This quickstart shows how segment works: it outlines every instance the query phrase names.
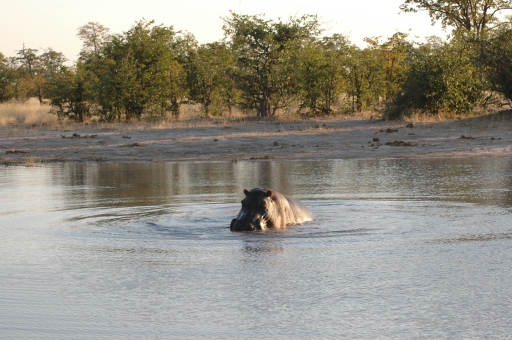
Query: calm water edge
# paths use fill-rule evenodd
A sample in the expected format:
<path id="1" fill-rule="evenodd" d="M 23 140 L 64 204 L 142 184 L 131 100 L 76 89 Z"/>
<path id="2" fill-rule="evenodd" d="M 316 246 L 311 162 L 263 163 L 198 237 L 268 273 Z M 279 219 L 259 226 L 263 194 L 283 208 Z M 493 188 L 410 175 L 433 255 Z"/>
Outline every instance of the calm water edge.
<path id="1" fill-rule="evenodd" d="M 375 160 L 149 164 L 145 165 L 83 164 L 0 168 L 0 339 L 230 338 L 348 338 L 512 338 L 512 158 L 487 158 L 483 159 Z M 238 212 L 244 188 L 270 187 L 303 201 L 316 215 L 315 221 L 276 232 L 231 233 L 228 225 Z"/>

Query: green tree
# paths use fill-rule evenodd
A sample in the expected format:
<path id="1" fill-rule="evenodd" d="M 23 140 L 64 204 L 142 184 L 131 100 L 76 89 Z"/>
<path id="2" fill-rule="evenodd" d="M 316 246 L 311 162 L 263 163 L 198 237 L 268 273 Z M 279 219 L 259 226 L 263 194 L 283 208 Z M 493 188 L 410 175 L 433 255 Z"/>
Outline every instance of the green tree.
<path id="1" fill-rule="evenodd" d="M 358 46 L 351 46 L 349 53 L 349 58 L 347 64 L 348 82 L 347 93 L 352 99 L 352 111 L 360 112 L 374 105 L 378 104 L 381 97 L 385 95 L 385 71 L 381 51 L 374 47 L 378 45 L 378 39 L 365 39 L 372 46 L 361 50 Z"/>
<path id="2" fill-rule="evenodd" d="M 15 89 L 16 81 L 16 71 L 13 65 L 12 60 L 6 57 L 0 52 L 0 103 L 10 100 L 16 97 L 16 87 Z"/>
<path id="3" fill-rule="evenodd" d="M 406 81 L 409 67 L 409 59 L 411 54 L 412 44 L 406 40 L 408 34 L 397 32 L 386 41 L 382 43 L 380 37 L 368 38 L 364 38 L 369 47 L 363 49 L 353 46 L 350 49 L 350 57 L 347 64 L 348 76 L 348 83 L 347 92 L 352 98 L 352 111 L 361 111 L 376 105 L 395 101 L 400 94 Z"/>
<path id="4" fill-rule="evenodd" d="M 99 54 L 103 43 L 110 38 L 109 29 L 97 22 L 90 22 L 85 25 L 78 28 L 77 36 L 84 42 L 82 47 L 81 54 Z"/>
<path id="5" fill-rule="evenodd" d="M 176 73 L 185 73 L 179 70 L 180 66 L 177 62 L 178 54 L 176 34 L 172 27 L 154 26 L 154 22 L 141 20 L 125 33 L 110 36 L 99 45 L 99 50 L 86 50 L 81 56 L 81 60 L 84 64 L 91 80 L 91 87 L 96 101 L 104 118 L 108 120 L 125 115 L 126 120 L 130 120 L 134 117 L 139 119 L 143 112 L 160 115 L 173 107 L 173 88 L 176 84 Z"/>
<path id="6" fill-rule="evenodd" d="M 436 114 L 441 111 L 461 113 L 470 113 L 483 97 L 482 84 L 478 78 L 479 68 L 470 52 L 472 47 L 465 39 L 457 38 L 448 43 L 443 43 L 434 38 L 425 43 L 420 45 L 412 51 L 407 79 L 403 88 L 402 93 L 390 107 L 389 118 L 397 118 L 408 115 L 414 111 L 422 111 L 431 114 Z"/>
<path id="7" fill-rule="evenodd" d="M 276 110 L 285 106 L 286 99 L 296 92 L 295 83 L 293 76 L 294 72 L 291 61 L 294 53 L 303 43 L 316 37 L 320 32 L 319 24 L 315 16 L 305 16 L 298 18 L 292 18 L 286 23 L 279 21 L 265 20 L 260 16 L 238 15 L 231 11 L 231 16 L 224 19 L 224 32 L 237 56 L 237 67 L 234 75 L 239 89 L 242 94 L 242 108 L 256 108 L 258 116 L 266 116 L 275 114 Z"/>
<path id="8" fill-rule="evenodd" d="M 332 112 L 332 106 L 336 101 L 344 89 L 346 80 L 346 68 L 350 44 L 348 38 L 338 34 L 329 37 L 325 37 L 321 40 L 317 41 L 313 41 L 298 50 L 296 61 L 296 73 L 299 97 L 301 101 L 301 107 L 308 107 L 311 115 L 315 115 L 319 112 L 326 114 Z"/>
<path id="9" fill-rule="evenodd" d="M 190 54 L 186 64 L 187 82 L 189 90 L 189 96 L 191 100 L 202 104 L 206 117 L 211 114 L 216 115 L 222 114 L 222 110 L 229 109 L 234 95 L 230 80 L 229 73 L 234 64 L 235 60 L 234 55 L 225 44 L 216 42 L 200 46 Z"/>
<path id="10" fill-rule="evenodd" d="M 180 113 L 181 104 L 187 101 L 189 94 L 189 89 L 187 85 L 187 74 L 185 69 L 188 60 L 190 60 L 190 56 L 197 48 L 197 42 L 193 35 L 189 33 L 185 33 L 177 36 L 171 47 L 171 54 L 172 56 L 168 76 L 169 74 L 169 90 L 168 94 L 170 101 L 170 111 L 176 119 Z"/>
<path id="11" fill-rule="evenodd" d="M 83 64 L 79 63 L 73 67 L 61 66 L 59 71 L 54 74 L 47 86 L 47 92 L 50 99 L 51 111 L 55 113 L 60 117 L 73 117 L 79 122 L 83 122 L 84 118 L 89 113 L 90 103 L 88 96 L 86 83 L 87 81 L 85 74 L 86 74 Z"/>
<path id="12" fill-rule="evenodd" d="M 405 0 L 400 9 L 405 12 L 410 12 L 427 11 L 433 23 L 440 21 L 444 29 L 450 26 L 459 31 L 471 32 L 476 34 L 480 38 L 491 25 L 495 25 L 499 23 L 498 15 L 504 11 L 512 9 L 512 0 Z"/>
<path id="13" fill-rule="evenodd" d="M 39 69 L 40 75 L 42 80 L 40 84 L 39 94 L 43 97 L 48 98 L 47 90 L 49 85 L 64 65 L 67 60 L 62 52 L 57 52 L 50 48 L 47 48 L 42 54 L 38 56 L 39 62 Z"/>
<path id="14" fill-rule="evenodd" d="M 19 82 L 21 91 L 20 92 L 20 97 L 28 98 L 29 97 L 36 96 L 41 104 L 43 101 L 42 87 L 44 82 L 42 75 L 40 61 L 37 54 L 38 50 L 37 49 L 25 48 L 24 43 L 21 50 L 16 51 L 17 56 L 14 60 L 18 63 L 17 75 L 20 79 Z"/>
<path id="15" fill-rule="evenodd" d="M 27 48 L 23 45 L 22 49 L 17 51 L 17 56 L 13 59 L 17 66 L 16 76 L 17 75 L 19 84 L 17 97 L 21 99 L 29 97 L 36 96 L 41 104 L 43 103 L 46 84 L 66 60 L 63 54 L 50 48 L 46 49 L 42 54 L 38 55 L 38 50 Z"/>
<path id="16" fill-rule="evenodd" d="M 486 72 L 487 78 L 490 84 L 490 89 L 502 93 L 509 101 L 512 101 L 512 29 L 508 27 L 499 31 L 488 40 L 486 46 L 486 52 L 483 56 L 483 62 L 486 67 Z"/>
<path id="17" fill-rule="evenodd" d="M 512 0 L 405 0 L 400 7 L 402 11 L 407 12 L 428 11 L 430 17 L 433 25 L 436 21 L 440 21 L 444 29 L 448 27 L 454 27 L 454 36 L 469 38 L 466 41 L 471 43 L 471 47 L 470 54 L 479 55 L 479 60 L 485 59 L 485 52 L 484 41 L 493 30 L 503 24 L 500 19 L 507 11 L 512 10 Z M 479 66 L 479 72 L 478 76 L 481 83 L 485 83 L 485 70 L 482 62 Z"/>
<path id="18" fill-rule="evenodd" d="M 400 95 L 407 78 L 407 74 L 410 66 L 408 62 L 414 45 L 405 39 L 409 36 L 405 33 L 397 32 L 384 43 L 379 46 L 375 46 L 380 50 L 382 61 L 384 64 L 384 71 L 385 75 L 384 98 L 386 102 L 393 101 Z"/>

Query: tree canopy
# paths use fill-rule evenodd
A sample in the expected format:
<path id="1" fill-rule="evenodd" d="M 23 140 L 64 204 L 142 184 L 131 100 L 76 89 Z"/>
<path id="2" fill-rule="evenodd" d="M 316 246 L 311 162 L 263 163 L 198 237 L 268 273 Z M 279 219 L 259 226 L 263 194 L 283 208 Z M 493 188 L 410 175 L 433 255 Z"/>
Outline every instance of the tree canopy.
<path id="1" fill-rule="evenodd" d="M 253 107 L 257 110 L 259 116 L 266 116 L 275 114 L 276 110 L 286 105 L 285 100 L 294 90 L 291 66 L 294 52 L 306 42 L 317 37 L 320 32 L 320 26 L 316 16 L 305 15 L 299 18 L 290 18 L 287 22 L 267 20 L 262 16 L 239 15 L 231 12 L 231 16 L 224 19 L 224 30 L 226 38 L 230 39 L 230 44 L 237 57 L 237 70 L 235 74 L 243 95 L 243 104 L 246 108 Z"/>
<path id="2" fill-rule="evenodd" d="M 428 11 L 433 22 L 441 21 L 444 27 L 454 27 L 453 33 L 446 40 L 431 36 L 423 42 L 412 41 L 407 34 L 398 32 L 390 37 L 365 37 L 366 46 L 353 45 L 348 36 L 337 34 L 325 37 L 317 17 L 312 15 L 274 20 L 266 19 L 264 15 L 244 15 L 231 12 L 224 20 L 224 40 L 200 45 L 191 33 L 177 31 L 171 26 L 157 25 L 154 21 L 140 20 L 125 32 L 112 33 L 102 24 L 91 22 L 78 28 L 78 36 L 83 42 L 82 50 L 77 60 L 71 66 L 61 53 L 50 48 L 36 49 L 23 46 L 12 58 L 0 54 L 0 101 L 23 100 L 36 96 L 41 103 L 49 102 L 54 113 L 81 121 L 92 116 L 104 121 L 155 118 L 169 114 L 173 117 L 179 117 L 183 105 L 194 104 L 201 108 L 203 118 L 231 113 L 234 109 L 264 117 L 284 112 L 306 116 L 326 115 L 369 110 L 383 111 L 388 118 L 399 118 L 417 111 L 435 114 L 446 111 L 464 114 L 488 105 L 490 98 L 506 99 L 511 103 L 512 35 L 510 22 L 500 20 L 512 0 L 405 0 L 401 7 L 405 12 Z"/>
<path id="3" fill-rule="evenodd" d="M 505 11 L 512 9 L 512 0 L 405 0 L 400 9 L 405 12 L 410 12 L 427 11 L 432 21 L 432 25 L 439 20 L 444 28 L 452 27 L 460 31 L 472 32 L 480 37 L 490 26 L 499 23 L 499 15 Z"/>

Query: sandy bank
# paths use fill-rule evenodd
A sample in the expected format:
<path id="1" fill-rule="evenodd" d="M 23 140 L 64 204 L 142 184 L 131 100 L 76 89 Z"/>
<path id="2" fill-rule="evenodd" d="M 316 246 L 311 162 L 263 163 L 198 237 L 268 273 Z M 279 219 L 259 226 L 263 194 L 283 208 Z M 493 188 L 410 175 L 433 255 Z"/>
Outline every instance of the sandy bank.
<path id="1" fill-rule="evenodd" d="M 120 124 L 115 126 L 71 125 L 66 128 L 0 127 L 0 164 L 24 164 L 60 162 L 120 162 L 125 163 L 195 161 L 233 161 L 267 159 L 285 160 L 306 159 L 325 159 L 374 158 L 512 156 L 512 112 L 503 112 L 497 115 L 433 123 L 414 123 L 413 127 L 406 127 L 407 122 L 390 122 L 371 120 L 326 119 L 284 122 L 268 120 L 245 122 L 214 121 L 193 123 L 181 126 L 152 128 L 138 124 Z"/>

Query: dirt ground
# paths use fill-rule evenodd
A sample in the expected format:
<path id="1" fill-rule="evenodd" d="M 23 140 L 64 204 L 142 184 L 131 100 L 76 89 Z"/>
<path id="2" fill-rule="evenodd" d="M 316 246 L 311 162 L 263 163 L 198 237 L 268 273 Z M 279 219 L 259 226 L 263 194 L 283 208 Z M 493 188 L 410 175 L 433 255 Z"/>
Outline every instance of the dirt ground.
<path id="1" fill-rule="evenodd" d="M 512 112 L 502 112 L 489 116 L 431 123 L 423 122 L 414 122 L 412 127 L 407 127 L 408 121 L 386 121 L 362 119 L 326 119 L 291 121 L 261 120 L 245 121 L 214 120 L 190 122 L 165 126 L 154 126 L 137 123 L 110 125 L 69 125 L 61 127 L 28 127 L 0 126 L 0 165 L 31 165 L 41 163 L 66 162 L 101 162 L 124 163 L 197 161 L 236 161 L 270 159 L 281 160 L 316 159 L 392 158 L 512 156 Z"/>

